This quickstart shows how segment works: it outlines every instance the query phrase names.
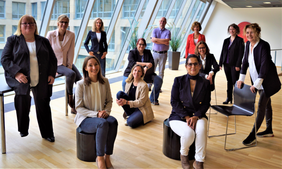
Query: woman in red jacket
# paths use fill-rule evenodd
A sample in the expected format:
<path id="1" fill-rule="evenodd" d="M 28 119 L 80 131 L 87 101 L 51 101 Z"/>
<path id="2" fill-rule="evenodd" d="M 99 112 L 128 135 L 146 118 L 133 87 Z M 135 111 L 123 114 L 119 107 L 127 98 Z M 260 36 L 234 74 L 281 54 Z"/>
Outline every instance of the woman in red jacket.
<path id="1" fill-rule="evenodd" d="M 196 54 L 194 53 L 195 51 L 195 47 L 198 42 L 203 41 L 205 42 L 205 37 L 204 35 L 199 33 L 199 31 L 201 31 L 202 27 L 201 29 L 201 24 L 199 22 L 195 21 L 192 25 L 191 30 L 195 32 L 189 35 L 188 36 L 186 46 L 185 57 L 186 59 L 189 54 Z"/>

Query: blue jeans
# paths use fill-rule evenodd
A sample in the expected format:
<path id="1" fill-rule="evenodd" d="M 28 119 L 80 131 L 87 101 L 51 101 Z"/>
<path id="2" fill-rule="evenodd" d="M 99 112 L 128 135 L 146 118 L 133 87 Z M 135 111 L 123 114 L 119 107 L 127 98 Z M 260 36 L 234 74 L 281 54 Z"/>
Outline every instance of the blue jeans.
<path id="1" fill-rule="evenodd" d="M 125 91 L 125 88 L 126 82 L 125 82 L 128 77 L 124 76 L 123 75 L 122 86 L 122 90 Z"/>
<path id="2" fill-rule="evenodd" d="M 73 95 L 73 84 L 78 81 L 81 80 L 82 77 L 80 73 L 74 64 L 72 65 L 72 69 L 69 69 L 68 67 L 61 65 L 57 67 L 57 72 L 60 74 L 64 74 L 62 75 L 66 76 L 66 84 L 67 92 L 69 95 Z"/>
<path id="3" fill-rule="evenodd" d="M 101 58 L 103 54 L 103 53 L 98 54 L 95 52 L 94 54 L 98 59 L 100 63 L 101 67 L 101 72 L 104 77 L 105 77 L 105 73 L 106 63 L 105 65 L 106 61 L 106 58 L 102 59 Z"/>
<path id="4" fill-rule="evenodd" d="M 143 117 L 143 115 L 141 111 L 137 108 L 130 108 L 130 106 L 129 105 L 125 105 L 121 107 L 124 109 L 124 110 L 127 116 L 129 116 L 129 118 L 127 120 L 127 125 L 133 128 L 135 128 L 143 124 L 144 124 Z M 124 98 L 122 99 L 129 100 L 129 96 L 125 93 L 123 91 L 119 91 L 117 94 L 117 99 Z"/>
<path id="5" fill-rule="evenodd" d="M 150 101 L 153 102 L 158 102 L 158 99 L 160 91 L 163 81 L 161 77 L 156 75 L 153 77 L 153 81 L 154 87 L 152 91 L 151 90 Z"/>
<path id="6" fill-rule="evenodd" d="M 110 116 L 106 119 L 102 118 L 96 118 L 98 117 L 84 119 L 80 125 L 81 130 L 86 133 L 96 133 L 96 139 L 95 137 L 96 143 L 96 150 L 97 156 L 104 156 L 105 154 L 110 155 L 114 154 L 113 153 L 113 149 L 115 140 L 117 133 L 117 129 L 118 123 L 117 121 L 114 117 Z"/>

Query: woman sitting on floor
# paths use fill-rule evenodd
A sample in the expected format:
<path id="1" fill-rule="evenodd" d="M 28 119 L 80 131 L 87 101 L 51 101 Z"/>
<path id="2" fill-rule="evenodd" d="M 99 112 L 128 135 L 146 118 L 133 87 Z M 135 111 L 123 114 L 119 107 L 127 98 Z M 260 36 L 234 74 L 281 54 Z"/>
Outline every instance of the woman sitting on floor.
<path id="1" fill-rule="evenodd" d="M 116 119 L 109 115 L 111 111 L 112 105 L 112 100 L 111 91 L 108 79 L 102 76 L 100 64 L 99 60 L 94 56 L 89 56 L 85 58 L 83 65 L 83 74 L 84 78 L 77 83 L 75 95 L 75 104 L 77 112 L 76 116 L 74 120 L 77 126 L 79 126 L 84 133 L 96 133 L 95 137 L 96 143 L 96 147 L 97 157 L 96 161 L 98 168 L 113 168 L 110 159 L 110 155 L 112 155 L 113 151 L 114 144 L 117 132 L 117 128 L 118 124 Z"/>
<path id="2" fill-rule="evenodd" d="M 147 85 L 145 81 L 143 80 L 144 74 L 144 70 L 142 66 L 138 64 L 137 64 L 132 68 L 131 72 L 126 80 L 125 92 L 121 91 L 120 90 L 117 94 L 117 99 L 116 101 L 119 106 L 122 106 L 125 112 L 124 112 L 123 116 L 126 120 L 127 116 L 129 116 L 127 120 L 126 125 L 127 125 L 133 128 L 137 127 L 150 121 L 154 118 L 154 116 L 150 101 L 148 97 L 149 90 Z"/>

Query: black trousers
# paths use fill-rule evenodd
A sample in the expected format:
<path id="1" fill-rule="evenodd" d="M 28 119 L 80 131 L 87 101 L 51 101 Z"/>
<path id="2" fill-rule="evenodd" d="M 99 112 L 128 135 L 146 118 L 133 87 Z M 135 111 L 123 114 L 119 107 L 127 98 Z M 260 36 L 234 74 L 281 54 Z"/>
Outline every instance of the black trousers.
<path id="1" fill-rule="evenodd" d="M 259 129 L 265 117 L 266 121 L 266 130 L 268 131 L 272 131 L 272 115 L 273 113 L 272 111 L 271 100 L 269 96 L 268 98 L 265 94 L 264 90 L 258 90 L 260 96 L 258 104 L 257 115 L 256 122 L 257 130 L 255 130 L 255 125 L 253 126 L 252 133 L 256 133 Z"/>
<path id="2" fill-rule="evenodd" d="M 239 78 L 240 71 L 236 71 L 234 66 L 228 64 L 224 64 L 224 69 L 227 81 L 227 97 L 232 100 L 233 91 L 233 87 L 236 82 Z"/>
<path id="3" fill-rule="evenodd" d="M 52 88 L 52 85 L 48 85 L 48 89 L 47 87 L 43 93 L 42 91 L 42 87 L 39 87 L 40 85 L 35 86 L 37 87 L 31 88 L 33 93 L 36 110 L 37 119 L 41 135 L 44 138 L 48 137 L 52 137 L 54 136 L 52 124 L 51 110 L 50 107 L 50 88 Z M 16 93 L 14 100 L 14 104 L 16 109 L 18 125 L 18 131 L 22 133 L 28 133 L 29 125 L 29 115 L 31 104 L 31 96 L 29 95 L 17 95 Z"/>

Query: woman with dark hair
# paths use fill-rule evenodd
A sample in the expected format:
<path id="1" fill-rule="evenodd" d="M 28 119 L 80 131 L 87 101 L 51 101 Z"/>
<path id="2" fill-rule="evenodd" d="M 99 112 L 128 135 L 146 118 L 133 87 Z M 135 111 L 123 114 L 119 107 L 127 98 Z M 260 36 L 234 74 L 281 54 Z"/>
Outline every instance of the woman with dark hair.
<path id="1" fill-rule="evenodd" d="M 232 24 L 228 26 L 228 31 L 231 36 L 225 39 L 223 45 L 219 63 L 219 68 L 222 69 L 222 65 L 224 65 L 224 69 L 227 81 L 227 99 L 222 103 L 225 104 L 232 103 L 233 91 L 233 87 L 236 81 L 238 80 L 242 61 L 244 50 L 244 43 L 243 38 L 242 38 L 237 35 L 241 32 L 237 24 Z"/>
<path id="2" fill-rule="evenodd" d="M 118 105 L 123 107 L 124 111 L 125 111 L 123 115 L 124 119 L 127 120 L 125 124 L 133 128 L 137 127 L 150 121 L 154 118 L 154 116 L 150 101 L 148 97 L 148 91 L 149 93 L 148 87 L 146 83 L 143 79 L 145 73 L 142 65 L 137 64 L 132 67 L 131 72 L 126 81 L 125 92 L 121 91 L 118 92 L 116 101 Z"/>
<path id="3" fill-rule="evenodd" d="M 159 105 L 159 103 L 158 99 L 161 87 L 163 82 L 162 78 L 154 73 L 154 59 L 153 59 L 151 51 L 146 49 L 146 43 L 145 39 L 141 38 L 137 40 L 136 48 L 130 51 L 128 57 L 128 64 L 126 70 L 125 68 L 122 84 L 122 88 L 124 92 L 125 90 L 126 80 L 131 71 L 132 67 L 136 64 L 143 66 L 145 75 L 144 77 L 144 81 L 149 84 L 150 83 L 154 83 L 154 88 L 152 93 L 151 91 L 150 100 L 154 105 Z"/>
<path id="4" fill-rule="evenodd" d="M 71 107 L 71 113 L 75 114 L 76 112 L 74 105 L 73 90 L 73 84 L 80 80 L 82 77 L 80 73 L 74 64 L 73 65 L 75 42 L 75 34 L 67 29 L 69 24 L 69 19 L 67 15 L 60 15 L 57 20 L 57 29 L 53 31 L 49 31 L 47 34 L 47 38 L 49 41 L 56 55 L 58 62 L 57 72 L 66 76 L 66 82 L 69 106 Z"/>
<path id="5" fill-rule="evenodd" d="M 254 125 L 252 130 L 248 137 L 243 141 L 243 145 L 252 145 L 256 140 L 255 134 L 259 137 L 272 137 L 274 136 L 272 128 L 272 110 L 271 101 L 270 97 L 276 93 L 281 89 L 281 83 L 278 76 L 275 64 L 272 62 L 271 55 L 270 47 L 269 43 L 261 39 L 260 36 L 261 28 L 257 23 L 253 23 L 245 26 L 244 31 L 247 39 L 246 48 L 243 61 L 242 68 L 240 73 L 240 77 L 237 83 L 237 87 L 239 88 L 243 85 L 248 67 L 249 69 L 252 85 L 250 89 L 254 94 L 258 90 L 260 96 L 257 110 L 256 127 Z M 266 130 L 262 132 L 257 133 L 257 131 L 260 127 L 265 117 L 266 123 Z"/>
<path id="6" fill-rule="evenodd" d="M 35 19 L 29 15 L 24 15 L 19 19 L 17 30 L 13 36 L 8 37 L 7 42 L 2 53 L 1 62 L 5 71 L 6 82 L 15 92 L 14 104 L 16 109 L 18 124 L 18 130 L 22 138 L 28 135 L 29 123 L 29 115 L 31 103 L 30 89 L 31 89 L 34 97 L 37 119 L 40 131 L 42 137 L 50 142 L 54 142 L 55 140 L 52 123 L 52 119 L 50 105 L 50 98 L 52 94 L 52 89 L 57 68 L 57 60 L 53 50 L 47 38 L 39 36 Z"/>
<path id="7" fill-rule="evenodd" d="M 206 153 L 207 137 L 207 119 L 206 112 L 210 106 L 210 83 L 206 79 L 199 75 L 201 67 L 201 61 L 199 57 L 192 54 L 187 57 L 185 67 L 187 71 L 186 75 L 174 78 L 174 83 L 171 92 L 171 99 L 172 111 L 169 118 L 169 123 L 171 128 L 176 134 L 180 136 L 181 145 L 180 150 L 181 157 L 181 161 L 183 169 L 189 169 L 190 165 L 188 156 L 189 148 L 195 140 L 195 161 L 192 166 L 196 169 L 202 169 L 205 158 Z"/>
<path id="8" fill-rule="evenodd" d="M 219 71 L 219 67 L 217 62 L 213 54 L 211 54 L 209 48 L 206 43 L 207 42 L 201 41 L 197 43 L 195 50 L 195 55 L 199 56 L 202 64 L 202 66 L 200 70 L 200 72 L 206 79 L 210 81 L 210 83 L 212 86 L 211 91 L 213 91 L 215 87 L 214 84 L 215 74 Z"/>
<path id="9" fill-rule="evenodd" d="M 201 24 L 198 22 L 196 21 L 192 24 L 191 29 L 194 33 L 188 35 L 186 46 L 185 57 L 186 59 L 189 54 L 194 54 L 195 50 L 195 47 L 198 42 L 203 41 L 205 42 L 205 37 L 204 35 L 199 33 L 199 31 L 201 31 L 202 27 L 201 29 Z"/>
<path id="10" fill-rule="evenodd" d="M 85 48 L 89 54 L 89 55 L 94 56 L 95 56 L 99 59 L 101 67 L 102 74 L 105 78 L 106 59 L 107 51 L 108 50 L 107 37 L 106 33 L 104 30 L 104 24 L 101 18 L 96 18 L 93 23 L 92 30 L 89 31 L 85 41 L 84 44 Z M 92 45 L 90 49 L 88 45 L 90 40 Z"/>
<path id="11" fill-rule="evenodd" d="M 110 115 L 111 110 L 112 106 L 112 100 L 111 91 L 108 79 L 102 76 L 101 71 L 99 60 L 94 56 L 89 56 L 84 59 L 83 66 L 83 79 L 77 82 L 76 90 L 75 95 L 75 104 L 77 112 L 74 121 L 81 129 L 85 133 L 96 133 L 95 137 L 96 143 L 96 147 L 97 157 L 96 161 L 98 168 L 104 168 L 113 169 L 110 159 L 110 157 L 113 153 L 114 144 L 117 133 L 117 128 L 118 124 L 116 119 Z"/>

